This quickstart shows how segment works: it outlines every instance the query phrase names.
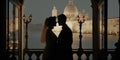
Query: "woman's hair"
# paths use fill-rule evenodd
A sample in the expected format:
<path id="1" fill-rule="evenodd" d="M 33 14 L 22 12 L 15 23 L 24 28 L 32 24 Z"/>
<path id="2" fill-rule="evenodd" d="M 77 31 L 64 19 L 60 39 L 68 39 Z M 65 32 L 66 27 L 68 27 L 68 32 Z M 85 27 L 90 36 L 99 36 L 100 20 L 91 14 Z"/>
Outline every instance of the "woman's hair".
<path id="1" fill-rule="evenodd" d="M 46 34 L 48 27 L 53 26 L 54 23 L 56 19 L 56 17 L 48 17 L 48 19 L 47 17 L 43 26 L 42 25 L 42 30 L 40 40 L 42 43 L 45 43 L 46 39 Z"/>

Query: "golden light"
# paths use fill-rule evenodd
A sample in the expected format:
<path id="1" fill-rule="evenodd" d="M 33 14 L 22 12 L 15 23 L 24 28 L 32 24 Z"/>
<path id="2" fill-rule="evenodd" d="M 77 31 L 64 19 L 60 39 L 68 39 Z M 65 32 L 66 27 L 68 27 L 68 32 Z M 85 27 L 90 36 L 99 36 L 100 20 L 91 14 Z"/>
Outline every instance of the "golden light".
<path id="1" fill-rule="evenodd" d="M 32 17 L 31 13 L 29 17 L 30 21 L 32 21 Z"/>
<path id="2" fill-rule="evenodd" d="M 24 23 L 26 18 L 25 14 L 24 13 L 23 18 Z"/>

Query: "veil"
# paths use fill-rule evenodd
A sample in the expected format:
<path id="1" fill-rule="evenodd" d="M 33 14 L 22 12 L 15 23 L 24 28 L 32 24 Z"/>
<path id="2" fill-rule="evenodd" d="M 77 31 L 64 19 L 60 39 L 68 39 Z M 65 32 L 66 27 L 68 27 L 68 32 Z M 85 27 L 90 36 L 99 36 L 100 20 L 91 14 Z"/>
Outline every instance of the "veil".
<path id="1" fill-rule="evenodd" d="M 47 26 L 44 24 L 42 27 L 41 35 L 40 40 L 42 43 L 45 43 L 46 39 L 46 36 Z"/>

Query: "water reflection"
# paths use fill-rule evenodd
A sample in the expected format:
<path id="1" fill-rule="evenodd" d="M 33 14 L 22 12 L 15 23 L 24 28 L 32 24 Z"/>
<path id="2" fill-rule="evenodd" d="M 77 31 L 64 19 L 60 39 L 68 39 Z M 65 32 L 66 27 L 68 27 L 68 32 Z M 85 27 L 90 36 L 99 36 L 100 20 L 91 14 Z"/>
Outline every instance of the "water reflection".
<path id="1" fill-rule="evenodd" d="M 46 46 L 40 42 L 40 32 L 30 32 L 29 43 L 29 48 L 43 48 Z M 92 49 L 92 34 L 83 34 L 82 45 L 83 49 L 90 49 L 88 48 Z M 108 47 L 109 49 L 114 48 L 115 48 L 114 44 L 117 42 L 118 38 L 118 36 L 110 35 L 108 35 Z M 73 33 L 73 41 L 72 48 L 74 49 L 78 49 L 79 47 L 79 33 Z"/>

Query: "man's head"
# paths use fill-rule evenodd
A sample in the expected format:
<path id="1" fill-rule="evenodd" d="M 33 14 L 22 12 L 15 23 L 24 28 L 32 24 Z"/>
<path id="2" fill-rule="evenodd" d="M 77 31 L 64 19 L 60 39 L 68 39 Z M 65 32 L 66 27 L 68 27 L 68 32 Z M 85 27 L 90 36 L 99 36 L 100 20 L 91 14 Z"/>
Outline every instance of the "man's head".
<path id="1" fill-rule="evenodd" d="M 58 21 L 59 25 L 62 25 L 66 23 L 66 16 L 64 14 L 60 14 L 59 16 L 58 14 Z"/>

